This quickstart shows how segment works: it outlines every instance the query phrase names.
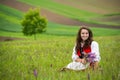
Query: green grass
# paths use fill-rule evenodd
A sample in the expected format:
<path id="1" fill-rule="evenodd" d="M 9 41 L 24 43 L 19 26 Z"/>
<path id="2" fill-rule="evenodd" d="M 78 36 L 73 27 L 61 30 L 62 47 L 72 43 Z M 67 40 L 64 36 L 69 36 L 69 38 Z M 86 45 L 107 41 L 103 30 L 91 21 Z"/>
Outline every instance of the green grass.
<path id="1" fill-rule="evenodd" d="M 8 31 L 19 32 L 21 31 L 22 26 L 20 24 L 20 20 L 22 19 L 23 13 L 15 9 L 11 8 L 10 8 L 1 4 L 0 5 L 0 30 Z"/>
<path id="2" fill-rule="evenodd" d="M 23 14 L 23 13 L 15 9 L 9 7 L 2 4 L 0 4 L 0 13 L 3 13 L 5 15 L 14 17 L 18 19 L 21 19 Z"/>
<path id="3" fill-rule="evenodd" d="M 48 26 L 47 31 L 46 32 L 41 34 L 41 35 L 47 35 L 45 36 L 50 35 L 56 36 L 54 35 L 59 36 L 76 36 L 77 32 L 79 28 L 80 27 L 74 27 L 66 26 L 62 26 L 57 24 L 57 27 L 56 25 L 52 26 Z M 92 32 L 93 30 L 93 35 L 96 36 L 113 36 L 120 35 L 120 32 L 119 34 L 120 30 L 118 29 L 119 30 L 115 29 L 111 29 L 99 28 L 91 28 Z M 6 31 L 0 30 L 0 35 L 3 36 L 11 36 L 11 37 L 15 35 L 19 35 L 19 34 L 23 35 L 23 33 L 21 32 L 16 32 L 16 33 L 10 31 Z M 14 29 L 13 28 L 15 27 L 9 29 L 13 29 L 12 31 L 14 30 L 17 31 Z M 8 29 L 6 30 L 8 30 L 10 26 L 8 26 Z M 39 35 L 40 35 L 40 34 L 36 34 Z"/>
<path id="4" fill-rule="evenodd" d="M 37 40 L 34 40 L 33 36 L 27 36 L 29 37 L 24 36 L 21 32 L 21 27 L 19 23 L 20 19 L 23 17 L 23 13 L 20 12 L 14 9 L 1 5 L 0 6 L 0 36 L 4 36 L 22 38 L 22 40 L 10 41 L 0 42 L 0 79 L 3 80 L 62 80 L 87 80 L 87 75 L 90 74 L 90 80 L 119 80 L 120 78 L 120 67 L 119 63 L 120 59 L 119 60 L 120 54 L 119 55 L 120 43 L 120 30 L 115 29 L 95 28 L 91 28 L 94 33 L 94 39 L 99 43 L 101 56 L 101 60 L 100 65 L 102 69 L 101 71 L 94 71 L 88 70 L 84 72 L 80 71 L 80 72 L 71 71 L 61 72 L 57 71 L 61 68 L 65 66 L 70 62 L 72 61 L 71 57 L 74 44 L 75 44 L 76 34 L 79 28 L 78 26 L 70 26 L 58 24 L 50 22 L 48 22 L 48 25 L 47 32 L 42 34 L 37 34 Z M 33 74 L 34 70 L 37 70 L 38 74 L 36 78 Z"/>
<path id="5" fill-rule="evenodd" d="M 78 30 L 80 27 L 78 26 L 68 26 L 64 25 L 56 24 L 49 23 L 48 26 L 48 28 L 46 34 L 60 35 L 67 36 L 65 35 L 69 36 L 73 36 L 76 35 Z M 119 31 L 120 33 L 120 30 L 118 29 L 113 29 L 103 28 L 99 28 L 91 27 L 91 29 L 94 33 L 93 32 L 94 36 L 107 36 L 120 35 Z"/>
<path id="6" fill-rule="evenodd" d="M 71 59 L 72 51 L 75 41 L 75 37 L 59 36 L 40 36 L 40 34 L 37 40 L 32 40 L 31 38 L 23 40 L 6 42 L 0 42 L 0 62 L 1 60 L 0 67 L 0 78 L 3 80 L 25 80 L 36 80 L 36 79 L 37 78 L 37 80 L 67 80 L 67 79 L 72 80 L 87 80 L 87 76 L 89 72 L 91 80 L 112 80 L 112 78 L 115 78 L 115 80 L 118 80 L 118 77 L 120 80 L 119 73 L 120 69 L 118 68 L 120 67 L 119 62 L 120 58 L 119 60 L 120 53 L 119 55 L 120 41 L 120 36 L 100 37 L 95 37 L 94 39 L 99 43 L 101 55 L 101 59 L 100 66 L 102 67 L 102 71 L 92 71 L 88 70 L 84 72 L 80 71 L 81 72 L 69 71 L 63 72 L 59 72 L 59 69 L 66 65 L 73 60 Z M 36 69 L 38 73 L 37 77 L 34 77 L 33 71 Z"/>
<path id="7" fill-rule="evenodd" d="M 21 32 L 22 27 L 21 27 L 20 23 L 18 23 L 19 22 L 19 20 L 14 19 L 13 17 L 10 18 L 10 16 L 8 17 L 6 15 L 3 16 L 3 13 L 2 16 L 1 16 L 1 14 L 0 15 L 1 17 L 0 17 L 0 30 L 3 30 L 3 31 Z M 5 16 L 5 17 L 4 16 Z M 15 22 L 16 21 L 16 22 Z"/>

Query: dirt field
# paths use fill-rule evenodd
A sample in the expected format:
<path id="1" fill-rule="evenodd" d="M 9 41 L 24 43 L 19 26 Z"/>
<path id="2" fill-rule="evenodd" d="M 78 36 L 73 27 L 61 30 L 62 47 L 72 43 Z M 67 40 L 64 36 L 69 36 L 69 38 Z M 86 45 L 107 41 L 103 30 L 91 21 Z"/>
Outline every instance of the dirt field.
<path id="1" fill-rule="evenodd" d="M 20 40 L 24 40 L 22 38 L 18 38 L 10 37 L 6 37 L 0 36 L 0 42 L 7 41 Z"/>
<path id="2" fill-rule="evenodd" d="M 115 12 L 120 12 L 120 3 L 119 5 L 120 1 L 120 0 L 53 0 L 56 2 L 71 6 L 72 6 L 79 9 L 86 10 L 87 11 L 96 13 L 101 14 L 107 14 Z"/>

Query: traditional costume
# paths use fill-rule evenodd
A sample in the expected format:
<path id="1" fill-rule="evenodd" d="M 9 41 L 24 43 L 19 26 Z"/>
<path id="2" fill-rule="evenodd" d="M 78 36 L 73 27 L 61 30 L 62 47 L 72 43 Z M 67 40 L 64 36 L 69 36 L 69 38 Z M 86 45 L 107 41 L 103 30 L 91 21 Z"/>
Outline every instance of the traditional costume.
<path id="1" fill-rule="evenodd" d="M 90 53 L 94 53 L 96 57 L 95 57 L 94 61 L 98 61 L 99 62 L 101 58 L 100 56 L 99 47 L 98 43 L 96 41 L 92 41 L 91 45 L 85 48 L 81 48 L 80 50 L 76 51 L 75 49 L 76 45 L 73 49 L 73 51 L 72 58 L 73 62 L 69 63 L 66 67 L 67 69 L 78 70 L 83 70 L 87 68 L 90 64 L 90 62 L 88 62 L 85 64 L 84 64 L 80 62 L 76 62 L 75 60 L 78 58 L 82 58 L 81 59 L 85 56 L 81 53 L 84 52 L 87 54 Z"/>

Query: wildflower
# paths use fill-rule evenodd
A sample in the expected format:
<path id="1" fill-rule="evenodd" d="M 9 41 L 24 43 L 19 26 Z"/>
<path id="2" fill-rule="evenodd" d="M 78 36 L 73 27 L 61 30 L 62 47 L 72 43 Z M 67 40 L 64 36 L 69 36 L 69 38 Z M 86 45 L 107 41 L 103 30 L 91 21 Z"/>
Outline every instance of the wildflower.
<path id="1" fill-rule="evenodd" d="M 94 60 L 96 57 L 95 53 L 88 53 L 86 57 L 87 62 L 91 62 L 89 63 L 94 62 Z"/>
<path id="2" fill-rule="evenodd" d="M 37 80 L 37 78 L 38 74 L 37 69 L 34 69 L 33 73 L 36 78 L 36 80 Z"/>

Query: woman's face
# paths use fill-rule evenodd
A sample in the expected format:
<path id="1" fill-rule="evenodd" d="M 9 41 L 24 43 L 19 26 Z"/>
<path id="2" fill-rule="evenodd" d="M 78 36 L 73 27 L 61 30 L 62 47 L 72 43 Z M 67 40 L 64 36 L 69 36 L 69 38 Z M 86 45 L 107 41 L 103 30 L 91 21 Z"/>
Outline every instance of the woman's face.
<path id="1" fill-rule="evenodd" d="M 80 34 L 83 41 L 87 40 L 89 36 L 89 34 L 88 30 L 84 29 L 82 29 Z"/>

